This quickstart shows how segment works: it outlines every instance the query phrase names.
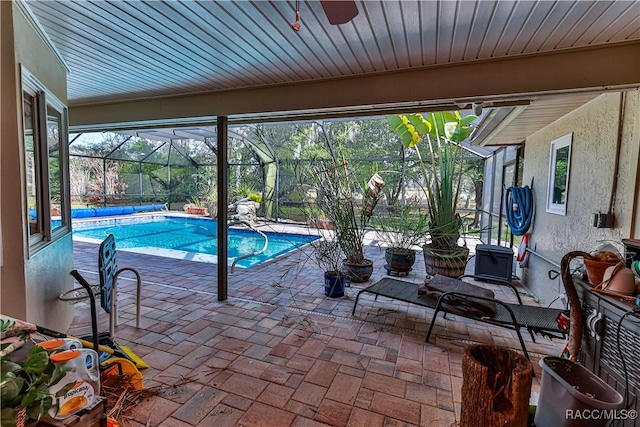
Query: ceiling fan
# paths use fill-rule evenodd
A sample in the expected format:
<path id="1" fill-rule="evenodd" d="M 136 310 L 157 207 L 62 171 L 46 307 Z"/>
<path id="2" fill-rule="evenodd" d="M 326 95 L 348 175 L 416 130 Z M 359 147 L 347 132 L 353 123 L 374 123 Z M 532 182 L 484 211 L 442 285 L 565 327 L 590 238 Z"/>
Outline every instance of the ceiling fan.
<path id="1" fill-rule="evenodd" d="M 348 22 L 357 16 L 359 12 L 357 8 L 355 0 L 319 0 L 331 26 L 332 25 L 340 25 Z M 294 30 L 300 31 L 301 27 L 300 22 L 299 0 L 296 0 L 296 19 L 291 25 Z"/>

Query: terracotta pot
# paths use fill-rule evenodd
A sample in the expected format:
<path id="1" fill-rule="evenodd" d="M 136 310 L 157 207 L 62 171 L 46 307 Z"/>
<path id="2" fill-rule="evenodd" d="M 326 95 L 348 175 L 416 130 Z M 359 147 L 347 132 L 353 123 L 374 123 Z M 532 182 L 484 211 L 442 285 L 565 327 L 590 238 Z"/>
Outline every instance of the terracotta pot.
<path id="1" fill-rule="evenodd" d="M 584 258 L 584 262 L 586 270 L 589 283 L 593 286 L 596 286 L 602 283 L 604 274 L 607 268 L 614 266 L 618 263 L 615 261 L 600 261 Z"/>

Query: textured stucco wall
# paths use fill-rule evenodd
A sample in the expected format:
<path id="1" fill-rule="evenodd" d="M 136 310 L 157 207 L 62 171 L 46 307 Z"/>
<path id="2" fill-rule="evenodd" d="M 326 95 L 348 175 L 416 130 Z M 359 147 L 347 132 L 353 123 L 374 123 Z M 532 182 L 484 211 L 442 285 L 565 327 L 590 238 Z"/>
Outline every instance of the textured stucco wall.
<path id="1" fill-rule="evenodd" d="M 563 254 L 573 250 L 591 251 L 603 241 L 617 241 L 632 236 L 634 208 L 636 201 L 636 181 L 638 166 L 639 135 L 637 123 L 640 117 L 639 91 L 630 91 L 625 94 L 619 165 L 619 172 L 614 201 L 615 224 L 613 229 L 599 229 L 592 226 L 594 212 L 608 212 L 615 170 L 620 106 L 620 93 L 604 94 L 527 138 L 525 146 L 524 183 L 534 180 L 535 217 L 529 246 L 559 264 Z M 546 212 L 546 205 L 551 141 L 569 133 L 573 133 L 566 217 Z M 528 268 L 517 270 L 525 285 L 545 304 L 549 304 L 564 290 L 560 278 L 550 280 L 548 274 L 549 270 L 558 268 L 539 258 L 531 255 Z"/>
<path id="2" fill-rule="evenodd" d="M 0 212 L 0 225 L 2 229 L 3 262 L 0 271 L 1 283 L 1 310 L 3 314 L 14 316 L 56 330 L 66 330 L 73 319 L 73 305 L 57 302 L 57 295 L 73 287 L 73 280 L 69 274 L 73 263 L 73 252 L 71 234 L 67 235 L 51 243 L 37 253 L 30 253 L 26 214 L 26 192 L 24 174 L 24 150 L 22 120 L 22 106 L 21 67 L 23 66 L 62 102 L 66 104 L 66 70 L 43 41 L 25 17 L 16 2 L 0 2 L 2 10 L 2 124 L 1 166 L 2 180 L 2 208 Z"/>

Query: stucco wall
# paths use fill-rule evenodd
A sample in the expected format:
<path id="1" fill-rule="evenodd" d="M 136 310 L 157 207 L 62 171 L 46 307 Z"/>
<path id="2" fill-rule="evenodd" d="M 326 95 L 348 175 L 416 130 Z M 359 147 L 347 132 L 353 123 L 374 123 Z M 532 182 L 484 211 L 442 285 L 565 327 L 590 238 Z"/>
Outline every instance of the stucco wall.
<path id="1" fill-rule="evenodd" d="M 2 201 L 0 216 L 2 231 L 3 262 L 0 273 L 1 282 L 1 307 L 2 313 L 27 320 L 52 329 L 66 330 L 73 317 L 73 306 L 57 302 L 57 296 L 72 287 L 73 283 L 69 274 L 73 261 L 73 254 L 70 234 L 50 243 L 47 247 L 36 253 L 29 253 L 28 236 L 26 225 L 26 190 L 24 180 L 24 150 L 22 124 L 22 110 L 21 65 L 25 66 L 41 83 L 61 101 L 66 104 L 66 70 L 59 60 L 39 36 L 15 2 L 0 2 L 2 9 L 2 141 L 1 149 Z"/>
<path id="2" fill-rule="evenodd" d="M 608 212 L 615 172 L 621 94 L 613 93 L 602 95 L 526 139 L 525 148 L 524 181 L 528 183 L 534 178 L 535 217 L 531 234 L 530 247 L 559 264 L 563 254 L 573 250 L 590 251 L 604 241 L 617 241 L 631 236 L 636 198 L 636 184 L 639 144 L 636 124 L 640 117 L 639 94 L 637 90 L 625 93 L 622 135 L 619 162 L 619 172 L 614 201 L 615 224 L 613 229 L 593 228 L 593 213 Z M 573 133 L 566 217 L 546 212 L 547 191 L 551 141 L 569 133 Z M 550 280 L 547 271 L 560 269 L 532 254 L 529 263 L 529 267 L 518 271 L 527 287 L 545 304 L 549 304 L 564 290 L 560 278 Z"/>

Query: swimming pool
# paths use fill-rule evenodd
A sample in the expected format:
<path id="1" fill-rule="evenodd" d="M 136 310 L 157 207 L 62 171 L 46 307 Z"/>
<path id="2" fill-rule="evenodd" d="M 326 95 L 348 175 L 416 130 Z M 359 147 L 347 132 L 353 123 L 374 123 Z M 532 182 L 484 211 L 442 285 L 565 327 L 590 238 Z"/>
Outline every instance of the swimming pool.
<path id="1" fill-rule="evenodd" d="M 101 242 L 108 234 L 113 234 L 116 240 L 117 248 L 154 255 L 171 257 L 206 262 L 217 262 L 217 221 L 212 219 L 163 216 L 154 216 L 146 218 L 125 218 L 98 220 L 73 224 L 74 239 L 96 242 Z M 248 268 L 298 248 L 318 238 L 317 236 L 264 231 L 268 238 L 268 245 L 266 251 L 259 255 L 240 260 L 235 266 Z M 229 237 L 228 254 L 231 259 L 260 250 L 264 245 L 264 238 L 252 230 L 229 228 Z"/>

